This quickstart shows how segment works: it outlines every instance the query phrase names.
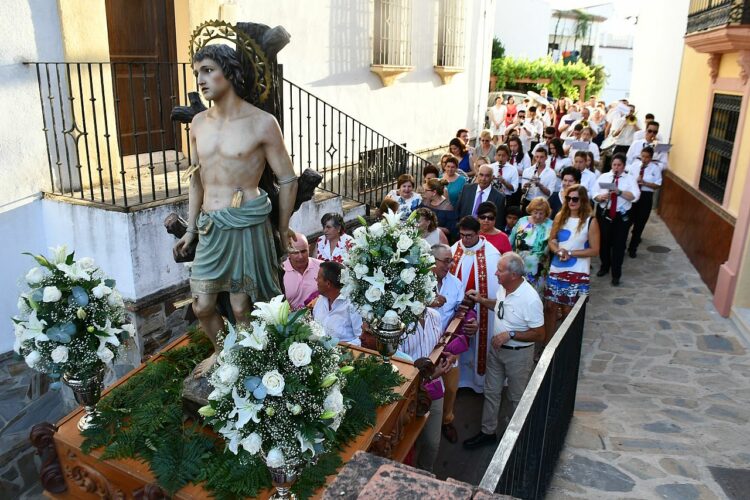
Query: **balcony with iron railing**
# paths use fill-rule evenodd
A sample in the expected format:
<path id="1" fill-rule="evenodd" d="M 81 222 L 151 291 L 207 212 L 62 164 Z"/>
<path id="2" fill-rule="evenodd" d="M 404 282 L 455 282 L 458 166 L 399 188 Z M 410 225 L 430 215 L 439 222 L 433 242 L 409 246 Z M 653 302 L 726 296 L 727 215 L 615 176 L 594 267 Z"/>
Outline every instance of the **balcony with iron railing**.
<path id="1" fill-rule="evenodd" d="M 127 211 L 182 199 L 189 193 L 183 176 L 194 157 L 189 138 L 190 125 L 171 121 L 170 112 L 176 106 L 189 106 L 188 93 L 197 88 L 188 63 L 97 62 L 29 62 L 36 74 L 48 157 L 49 186 L 44 190 L 48 196 L 68 201 L 98 205 L 111 209 Z M 282 88 L 279 118 L 288 152 L 299 175 L 309 167 L 322 175 L 319 188 L 368 206 L 376 206 L 393 186 L 399 174 L 409 173 L 419 180 L 427 161 L 396 142 L 286 79 L 279 79 Z"/>
<path id="2" fill-rule="evenodd" d="M 724 26 L 735 25 L 746 25 L 750 24 L 750 1 L 746 0 L 691 0 L 689 7 L 686 34 L 690 34 Z"/>

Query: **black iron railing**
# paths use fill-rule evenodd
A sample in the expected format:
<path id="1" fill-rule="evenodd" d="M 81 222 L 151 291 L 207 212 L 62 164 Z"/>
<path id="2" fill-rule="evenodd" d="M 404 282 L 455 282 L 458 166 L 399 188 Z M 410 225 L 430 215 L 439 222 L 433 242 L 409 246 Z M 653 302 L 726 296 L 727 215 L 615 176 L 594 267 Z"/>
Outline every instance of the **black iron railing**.
<path id="1" fill-rule="evenodd" d="M 713 28 L 733 24 L 750 24 L 750 1 L 744 0 L 691 0 L 689 7 L 686 33 L 688 34 Z"/>
<path id="2" fill-rule="evenodd" d="M 371 206 L 377 206 L 394 185 L 398 176 L 405 173 L 411 174 L 420 182 L 423 168 L 428 164 L 426 160 L 385 136 L 291 82 L 284 79 L 283 99 L 284 107 L 283 127 L 286 144 L 295 167 L 300 172 L 309 167 L 319 172 L 323 177 L 321 188 Z"/>
<path id="3" fill-rule="evenodd" d="M 30 64 L 36 71 L 49 166 L 50 193 L 80 200 L 126 208 L 177 198 L 188 193 L 182 175 L 192 158 L 189 136 L 190 127 L 171 121 L 171 108 L 188 105 L 186 94 L 195 90 L 195 81 L 188 63 L 125 62 L 79 63 L 37 62 Z M 321 188 L 373 207 L 393 188 L 398 174 L 409 173 L 420 179 L 426 160 L 335 107 L 291 82 L 283 80 L 281 123 L 287 148 L 298 173 L 309 167 L 323 174 Z"/>
<path id="4" fill-rule="evenodd" d="M 723 203 L 726 188 L 732 159 L 739 118 L 741 112 L 742 96 L 723 94 L 715 94 L 704 153 L 703 161 L 699 183 L 700 190 L 719 203 Z"/>
<path id="5" fill-rule="evenodd" d="M 582 296 L 578 301 L 542 354 L 522 397 L 480 483 L 481 488 L 523 499 L 540 499 L 544 497 L 565 439 L 575 404 L 579 365 L 585 318 L 585 304 L 588 297 Z"/>

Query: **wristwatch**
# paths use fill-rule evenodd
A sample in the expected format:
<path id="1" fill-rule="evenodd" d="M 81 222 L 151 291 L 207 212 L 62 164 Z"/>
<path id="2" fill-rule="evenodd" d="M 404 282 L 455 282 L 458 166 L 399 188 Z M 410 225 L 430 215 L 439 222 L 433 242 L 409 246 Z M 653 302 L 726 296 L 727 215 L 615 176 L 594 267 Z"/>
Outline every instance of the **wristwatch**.
<path id="1" fill-rule="evenodd" d="M 516 334 L 516 332 L 512 331 L 508 331 L 509 337 L 512 341 L 515 338 Z"/>

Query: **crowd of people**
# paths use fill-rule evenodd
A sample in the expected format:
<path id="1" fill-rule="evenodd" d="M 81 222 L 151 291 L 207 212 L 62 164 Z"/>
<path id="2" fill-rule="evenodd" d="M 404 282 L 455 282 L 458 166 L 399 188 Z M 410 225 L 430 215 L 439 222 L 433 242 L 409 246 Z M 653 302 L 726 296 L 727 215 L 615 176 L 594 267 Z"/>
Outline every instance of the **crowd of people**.
<path id="1" fill-rule="evenodd" d="M 613 287 L 621 283 L 625 250 L 634 259 L 667 163 L 667 152 L 658 135 L 659 125 L 649 113 L 642 128 L 633 107 L 625 99 L 607 106 L 594 98 L 578 104 L 564 98 L 546 103 L 516 103 L 499 97 L 489 113 L 490 128 L 479 133 L 476 145 L 471 148 L 467 129 L 459 129 L 438 165 L 428 165 L 422 170 L 420 184 L 411 174 L 400 175 L 378 211 L 398 213 L 405 221 L 414 211 L 421 235 L 431 245 L 438 290 L 415 334 L 402 343 L 398 354 L 424 368 L 422 382 L 432 400 L 428 422 L 416 445 L 416 465 L 431 471 L 442 437 L 454 444 L 460 438 L 452 420 L 457 388 L 466 387 L 485 395 L 480 433 L 464 438 L 463 445 L 470 449 L 495 442 L 501 392 L 505 384 L 514 410 L 521 398 L 536 360 L 580 296 L 589 293 L 592 257 L 600 256 L 599 277 L 610 274 Z M 321 218 L 322 234 L 312 246 L 300 233 L 284 265 L 286 294 L 293 308 L 308 307 L 329 334 L 353 345 L 373 346 L 369 327 L 341 293 L 343 261 L 352 244 L 340 214 L 330 213 Z M 437 365 L 424 362 L 450 325 L 456 325 Z"/>

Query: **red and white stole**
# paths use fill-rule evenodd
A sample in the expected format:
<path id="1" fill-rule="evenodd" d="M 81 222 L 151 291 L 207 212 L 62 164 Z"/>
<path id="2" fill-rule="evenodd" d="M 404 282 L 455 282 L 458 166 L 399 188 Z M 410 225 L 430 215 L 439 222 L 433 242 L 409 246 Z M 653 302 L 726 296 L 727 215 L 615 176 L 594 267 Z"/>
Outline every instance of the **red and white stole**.
<path id="1" fill-rule="evenodd" d="M 466 252 L 467 259 L 476 256 L 476 265 L 472 265 L 466 283 L 466 292 L 478 289 L 479 295 L 483 297 L 488 297 L 488 278 L 485 249 L 486 240 L 480 236 L 480 240 L 483 243 L 480 248 L 474 251 L 465 251 L 462 243 L 458 243 L 453 259 L 450 272 L 462 281 L 462 271 L 461 260 Z M 486 364 L 489 320 L 488 319 L 491 310 L 480 304 L 479 315 L 478 349 L 477 356 L 477 365 L 476 370 L 479 375 L 484 375 L 486 371 Z"/>

